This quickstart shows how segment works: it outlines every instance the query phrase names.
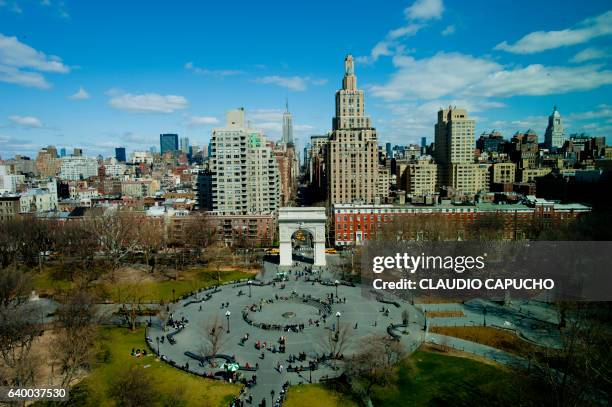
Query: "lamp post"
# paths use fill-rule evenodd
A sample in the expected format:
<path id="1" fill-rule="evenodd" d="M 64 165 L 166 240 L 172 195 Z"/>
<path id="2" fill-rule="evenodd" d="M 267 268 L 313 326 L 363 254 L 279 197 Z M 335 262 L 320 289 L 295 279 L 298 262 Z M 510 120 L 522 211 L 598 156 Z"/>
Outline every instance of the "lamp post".
<path id="1" fill-rule="evenodd" d="M 483 309 L 483 324 L 486 328 L 486 320 L 487 310 L 486 305 Z"/>
<path id="2" fill-rule="evenodd" d="M 338 289 L 339 281 L 337 280 L 335 280 L 334 285 L 335 283 L 335 288 L 336 300 L 338 303 Z"/>
<path id="3" fill-rule="evenodd" d="M 229 321 L 231 314 L 230 310 L 226 311 L 225 315 L 227 320 L 227 333 L 229 334 L 230 332 L 230 328 Z"/>
<path id="4" fill-rule="evenodd" d="M 159 357 L 160 352 L 159 348 L 160 338 L 159 336 L 156 337 L 157 347 L 157 353 Z"/>
<path id="5" fill-rule="evenodd" d="M 251 295 L 252 280 L 249 280 L 247 284 L 248 284 L 249 292 L 249 298 L 251 298 L 252 294 Z"/>
<path id="6" fill-rule="evenodd" d="M 335 313 L 337 320 L 336 332 L 339 332 L 339 326 L 341 314 L 339 311 Z"/>
<path id="7" fill-rule="evenodd" d="M 309 379 L 309 383 L 313 384 L 312 383 L 312 372 L 314 369 L 314 363 L 311 361 L 309 364 L 309 375 L 310 373 Z"/>
<path id="8" fill-rule="evenodd" d="M 424 331 L 427 331 L 427 310 L 425 310 L 424 313 Z"/>

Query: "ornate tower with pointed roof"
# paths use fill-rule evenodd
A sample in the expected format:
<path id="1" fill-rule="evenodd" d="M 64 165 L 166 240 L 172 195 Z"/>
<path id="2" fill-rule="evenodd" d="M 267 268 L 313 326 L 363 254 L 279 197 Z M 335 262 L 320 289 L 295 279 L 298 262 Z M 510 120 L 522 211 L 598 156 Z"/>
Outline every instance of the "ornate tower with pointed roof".
<path id="1" fill-rule="evenodd" d="M 286 109 L 283 115 L 282 139 L 282 143 L 286 145 L 294 145 L 293 132 L 292 119 L 292 115 L 289 111 L 288 106 L 288 99 L 286 99 Z"/>
<path id="2" fill-rule="evenodd" d="M 359 202 L 364 203 L 374 203 L 378 195 L 378 147 L 376 131 L 371 125 L 370 118 L 365 114 L 364 97 L 364 91 L 357 88 L 357 78 L 355 74 L 354 61 L 352 55 L 347 55 L 344 61 L 344 74 L 341 88 L 335 94 L 336 110 L 332 123 L 332 130 L 326 148 L 326 161 L 327 191 L 328 200 L 330 204 Z"/>
<path id="3" fill-rule="evenodd" d="M 562 147 L 565 141 L 564 132 L 561 116 L 555 105 L 552 113 L 548 119 L 548 125 L 546 129 L 545 136 L 545 146 L 551 150 Z"/>

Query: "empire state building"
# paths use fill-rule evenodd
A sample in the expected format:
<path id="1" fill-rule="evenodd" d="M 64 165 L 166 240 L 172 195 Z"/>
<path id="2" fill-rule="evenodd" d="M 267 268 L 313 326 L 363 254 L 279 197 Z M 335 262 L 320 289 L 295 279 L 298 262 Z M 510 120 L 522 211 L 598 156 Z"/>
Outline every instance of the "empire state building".
<path id="1" fill-rule="evenodd" d="M 365 114 L 364 91 L 357 88 L 357 78 L 355 74 L 353 57 L 349 54 L 344 60 L 344 76 L 342 82 L 342 88 L 336 92 L 336 113 L 332 123 L 332 131 L 327 144 L 326 165 L 328 186 L 327 191 L 327 196 L 329 204 L 360 203 L 375 203 L 377 194 L 378 156 L 378 147 L 376 131 L 371 125 L 371 119 Z"/>

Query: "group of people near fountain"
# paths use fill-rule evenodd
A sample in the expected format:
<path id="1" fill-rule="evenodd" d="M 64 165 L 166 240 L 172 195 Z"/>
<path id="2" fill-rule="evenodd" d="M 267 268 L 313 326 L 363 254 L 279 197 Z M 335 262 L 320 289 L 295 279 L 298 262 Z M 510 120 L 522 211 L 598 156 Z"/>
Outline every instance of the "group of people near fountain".
<path id="1" fill-rule="evenodd" d="M 168 327 L 172 327 L 176 330 L 181 330 L 185 328 L 186 324 L 188 324 L 188 319 L 183 316 L 182 315 L 180 319 L 174 319 L 174 318 L 173 314 L 170 314 L 167 324 Z"/>
<path id="2" fill-rule="evenodd" d="M 273 353 L 285 353 L 286 347 L 286 342 L 287 340 L 285 336 L 281 336 L 278 341 L 278 345 L 271 343 L 267 343 L 266 341 L 262 342 L 259 340 L 256 341 L 254 345 L 257 350 L 267 350 Z M 261 359 L 265 358 L 263 351 Z"/>

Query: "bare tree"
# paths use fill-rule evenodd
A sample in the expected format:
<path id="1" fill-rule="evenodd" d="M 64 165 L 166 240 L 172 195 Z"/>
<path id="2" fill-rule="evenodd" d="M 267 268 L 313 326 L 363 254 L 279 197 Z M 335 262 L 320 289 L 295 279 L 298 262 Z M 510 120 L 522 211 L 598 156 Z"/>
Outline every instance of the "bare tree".
<path id="1" fill-rule="evenodd" d="M 0 269 L 0 307 L 14 307 L 24 302 L 27 298 L 29 291 L 32 285 L 31 275 L 16 267 L 7 267 L 9 268 Z"/>
<path id="2" fill-rule="evenodd" d="M 558 349 L 546 349 L 529 355 L 529 373 L 536 381 L 550 396 L 551 405 L 563 407 L 590 405 L 593 400 L 612 400 L 612 360 L 610 355 L 611 341 L 609 327 L 602 311 L 607 311 L 609 316 L 609 305 L 600 303 L 586 304 L 576 303 L 569 307 L 564 306 L 567 313 L 567 326 L 561 330 L 561 337 L 562 347 Z"/>
<path id="3" fill-rule="evenodd" d="M 19 304 L 11 303 L 7 306 L 0 306 L 0 364 L 2 367 L 4 380 L 13 385 L 20 386 L 24 386 L 33 383 L 36 366 L 34 356 L 31 351 L 33 341 L 41 334 L 41 328 L 38 322 L 40 317 L 40 311 L 29 304 Z"/>
<path id="4" fill-rule="evenodd" d="M 351 334 L 352 330 L 349 324 L 341 323 L 336 331 L 329 330 L 326 335 L 323 336 L 320 341 L 320 350 L 326 355 L 330 355 L 334 358 L 343 354 L 352 341 L 353 338 Z"/>
<path id="5" fill-rule="evenodd" d="M 402 215 L 394 217 L 392 222 L 388 222 L 384 223 L 381 229 L 376 232 L 376 237 L 380 240 L 394 240 L 398 241 L 407 240 L 437 241 L 448 240 L 456 240 L 461 230 L 460 224 L 452 218 L 448 218 L 443 214 L 431 213 L 433 214 L 423 214 L 418 216 Z"/>
<path id="6" fill-rule="evenodd" d="M 394 366 L 404 358 L 406 354 L 401 343 L 382 336 L 369 336 L 362 340 L 359 348 L 361 351 L 357 353 L 347 360 L 346 374 L 357 391 L 369 399 L 372 393 L 374 386 L 384 386 L 392 382 L 396 377 L 397 373 Z"/>
<path id="7" fill-rule="evenodd" d="M 57 319 L 60 325 L 56 331 L 51 352 L 53 363 L 58 365 L 62 386 L 69 386 L 79 373 L 89 368 L 94 356 L 94 342 L 97 331 L 98 315 L 94 297 L 82 288 L 77 288 L 65 296 L 63 304 L 58 308 Z"/>
<path id="8" fill-rule="evenodd" d="M 94 257 L 99 245 L 96 232 L 93 224 L 89 218 L 77 220 L 70 221 L 58 226 L 54 231 L 54 244 L 53 249 L 58 252 L 60 261 L 63 267 L 67 259 L 70 261 L 66 268 L 68 270 L 71 281 L 75 279 L 78 268 L 73 265 L 72 260 L 76 260 L 75 263 L 80 265 L 81 274 L 87 282 L 97 278 L 93 273 L 89 272 L 94 262 Z"/>
<path id="9" fill-rule="evenodd" d="M 227 339 L 226 335 L 226 331 L 218 315 L 217 315 L 202 326 L 201 333 L 204 340 L 199 349 L 201 355 L 209 357 L 219 353 L 220 350 L 223 346 Z"/>
<path id="10" fill-rule="evenodd" d="M 135 231 L 140 227 L 141 218 L 127 212 L 112 208 L 105 208 L 92 213 L 91 219 L 100 243 L 100 249 L 104 254 L 111 269 L 111 277 L 114 278 L 114 273 L 119 267 L 124 258 L 129 254 L 134 252 L 137 245 L 136 235 Z"/>
<path id="11" fill-rule="evenodd" d="M 120 313 L 125 317 L 126 323 L 133 332 L 136 328 L 137 318 L 141 310 L 145 296 L 140 286 L 136 284 L 131 284 L 117 289 L 117 297 L 122 306 Z"/>
<path id="12" fill-rule="evenodd" d="M 203 213 L 197 213 L 185 219 L 183 234 L 184 246 L 195 254 L 195 260 L 200 258 L 204 249 L 211 245 L 216 239 L 216 228 L 211 223 L 208 217 Z"/>
<path id="13" fill-rule="evenodd" d="M 154 273 L 157 262 L 156 253 L 161 250 L 165 242 L 163 227 L 155 221 L 144 219 L 139 222 L 139 226 L 135 231 L 135 236 L 137 243 L 137 248 L 141 250 L 144 256 L 146 265 L 151 268 L 149 272 Z M 151 260 L 153 261 L 151 265 Z"/>
<path id="14" fill-rule="evenodd" d="M 467 228 L 468 238 L 471 240 L 489 241 L 496 240 L 500 240 L 504 238 L 505 230 L 505 215 L 491 213 L 489 214 L 483 214 L 468 225 Z"/>
<path id="15" fill-rule="evenodd" d="M 84 327 L 74 330 L 63 328 L 56 331 L 56 334 L 52 342 L 51 356 L 54 366 L 59 366 L 60 383 L 62 387 L 70 386 L 74 380 L 79 376 L 79 373 L 87 371 L 95 357 L 94 344 L 96 333 L 95 327 Z"/>

